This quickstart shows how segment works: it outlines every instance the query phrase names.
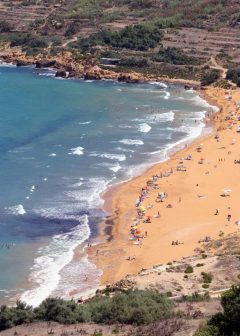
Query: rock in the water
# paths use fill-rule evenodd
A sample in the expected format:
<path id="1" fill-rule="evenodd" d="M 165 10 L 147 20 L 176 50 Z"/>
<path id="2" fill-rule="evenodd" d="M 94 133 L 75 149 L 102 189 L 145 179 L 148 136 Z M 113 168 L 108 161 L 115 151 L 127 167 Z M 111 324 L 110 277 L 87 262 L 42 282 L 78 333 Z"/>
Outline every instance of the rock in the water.
<path id="1" fill-rule="evenodd" d="M 21 66 L 25 66 L 29 65 L 29 63 L 25 61 L 21 60 L 17 60 L 16 62 L 16 66 L 21 67 Z"/>
<path id="2" fill-rule="evenodd" d="M 36 61 L 36 68 L 45 68 L 52 67 L 56 65 L 56 61 L 54 60 L 50 61 L 46 60 L 40 60 Z"/>
<path id="3" fill-rule="evenodd" d="M 100 74 L 95 72 L 91 73 L 93 72 L 87 72 L 86 74 L 85 72 L 84 79 L 87 80 L 101 80 L 102 78 Z"/>
<path id="4" fill-rule="evenodd" d="M 67 72 L 64 70 L 58 70 L 55 75 L 55 77 L 59 77 L 66 78 L 67 76 Z"/>
<path id="5" fill-rule="evenodd" d="M 139 83 L 140 81 L 139 77 L 136 76 L 131 74 L 121 74 L 118 76 L 118 80 L 119 82 L 134 83 Z"/>

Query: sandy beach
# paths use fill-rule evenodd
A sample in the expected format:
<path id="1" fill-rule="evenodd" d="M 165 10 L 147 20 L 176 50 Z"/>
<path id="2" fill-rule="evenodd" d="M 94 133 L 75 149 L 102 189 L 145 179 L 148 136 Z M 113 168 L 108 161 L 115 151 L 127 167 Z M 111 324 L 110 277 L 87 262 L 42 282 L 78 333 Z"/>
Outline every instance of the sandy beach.
<path id="1" fill-rule="evenodd" d="M 106 209 L 113 214 L 106 220 L 105 231 L 112 234 L 106 243 L 90 248 L 88 252 L 90 256 L 103 271 L 102 284 L 114 283 L 129 274 L 133 275 L 146 268 L 150 268 L 159 264 L 181 259 L 194 254 L 202 245 L 199 241 L 207 239 L 215 239 L 239 230 L 236 221 L 240 221 L 239 205 L 240 189 L 240 164 L 234 161 L 240 159 L 240 135 L 237 131 L 240 122 L 238 118 L 240 112 L 237 108 L 237 104 L 240 100 L 240 89 L 230 91 L 218 88 L 209 88 L 201 93 L 212 103 L 220 107 L 220 112 L 213 116 L 213 134 L 198 139 L 173 155 L 168 161 L 155 165 L 142 175 L 107 191 L 104 196 Z M 138 208 L 135 203 L 139 203 Z"/>

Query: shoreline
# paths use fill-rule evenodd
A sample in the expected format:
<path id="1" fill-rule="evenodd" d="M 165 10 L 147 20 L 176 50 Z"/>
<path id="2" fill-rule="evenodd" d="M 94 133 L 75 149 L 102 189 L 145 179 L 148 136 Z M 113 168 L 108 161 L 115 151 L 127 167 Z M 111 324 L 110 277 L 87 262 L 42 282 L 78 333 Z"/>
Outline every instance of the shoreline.
<path id="1" fill-rule="evenodd" d="M 140 174 L 140 176 L 133 177 L 126 181 L 121 182 L 115 186 L 110 188 L 112 193 L 112 195 L 115 191 L 115 187 L 116 187 L 116 193 L 118 193 L 119 189 L 124 185 L 130 183 L 134 180 L 137 179 L 143 175 L 145 175 L 150 171 L 156 166 L 163 164 L 169 161 L 170 160 L 182 150 L 178 148 L 179 145 L 174 144 L 173 148 L 170 149 L 170 152 L 173 150 L 174 154 L 170 153 L 170 156 L 170 157 L 165 160 L 158 163 L 151 164 L 151 167 L 145 169 L 143 173 Z M 106 223 L 105 222 L 105 227 L 103 235 L 105 239 L 107 233 L 108 239 L 110 242 L 115 239 L 115 235 L 111 233 L 115 230 L 114 223 L 118 218 L 112 218 L 112 216 L 108 216 L 110 217 L 106 220 L 108 223 L 108 227 L 106 227 Z M 109 192 L 108 190 L 103 193 L 104 198 L 106 201 L 106 209 L 104 205 L 104 209 L 105 211 L 109 205 L 109 210 L 112 204 L 111 199 L 113 195 L 110 196 L 109 197 Z M 192 139 L 192 138 L 184 140 L 181 140 L 182 143 L 188 142 L 189 143 L 190 141 L 191 145 L 200 138 L 202 139 L 202 135 L 200 137 Z M 99 246 L 101 246 L 101 242 L 100 245 L 97 245 L 94 248 L 95 252 Z M 203 130 L 206 128 L 206 124 L 203 128 Z M 115 217 L 118 215 L 115 210 L 116 215 Z M 108 230 L 108 232 L 105 231 Z"/>
<path id="2" fill-rule="evenodd" d="M 0 53 L 0 61 L 4 64 L 10 64 L 17 67 L 25 67 L 30 66 L 40 70 L 51 70 L 55 71 L 55 77 L 58 78 L 82 80 L 95 80 L 99 81 L 110 80 L 121 82 L 136 84 L 141 84 L 151 82 L 155 82 L 165 81 L 174 84 L 184 84 L 188 89 L 192 86 L 199 87 L 200 81 L 189 79 L 173 78 L 166 76 L 145 75 L 132 69 L 131 71 L 119 71 L 121 72 L 114 71 L 109 68 L 101 67 L 96 58 L 92 57 L 87 60 L 78 61 L 74 61 L 71 53 L 66 51 L 53 57 L 37 55 L 38 56 L 27 56 L 20 48 L 10 48 L 6 46 L 6 50 L 3 49 Z"/>
<path id="3" fill-rule="evenodd" d="M 183 149 L 178 150 L 166 161 L 155 164 L 145 172 L 139 176 L 135 177 L 129 181 L 120 183 L 118 186 L 115 186 L 104 192 L 103 197 L 105 201 L 104 209 L 113 214 L 111 218 L 112 224 L 111 238 L 107 242 L 96 246 L 101 252 L 100 256 L 96 256 L 96 249 L 92 251 L 89 255 L 96 265 L 103 270 L 103 275 L 101 281 L 102 285 L 112 284 L 129 274 L 133 275 L 138 273 L 143 268 L 151 268 L 155 264 L 161 262 L 168 262 L 180 257 L 190 256 L 194 254 L 194 249 L 199 245 L 195 243 L 191 248 L 192 254 L 187 247 L 187 253 L 177 253 L 169 254 L 168 259 L 165 252 L 165 259 L 160 257 L 158 258 L 154 257 L 152 261 L 141 260 L 141 246 L 137 251 L 135 247 L 129 246 L 128 237 L 129 226 L 127 227 L 126 223 L 134 214 L 135 207 L 134 203 L 124 204 L 121 198 L 128 193 L 127 198 L 133 200 L 137 195 L 136 189 L 138 189 L 137 184 L 141 187 L 141 182 L 152 174 L 157 170 L 166 168 L 176 164 L 179 155 L 185 155 L 191 151 L 195 151 L 194 147 L 200 141 L 205 144 L 212 140 L 214 132 L 218 131 L 226 126 L 224 120 L 219 121 L 217 116 L 225 117 L 229 110 L 226 110 L 226 104 L 221 104 L 220 102 L 226 90 L 213 88 L 209 88 L 205 91 L 200 93 L 211 105 L 214 101 L 214 105 L 220 107 L 220 111 L 215 115 L 212 134 L 198 137 L 194 139 L 188 147 Z M 127 256 L 126 250 L 133 254 L 137 254 L 136 261 L 132 262 L 123 260 L 122 255 Z M 110 265 L 116 257 L 120 256 L 120 265 Z M 235 232 L 235 227 L 229 230 L 225 229 L 229 233 Z M 134 186 L 134 191 L 128 191 Z M 102 223 L 102 231 L 104 224 L 106 229 L 106 224 Z"/>

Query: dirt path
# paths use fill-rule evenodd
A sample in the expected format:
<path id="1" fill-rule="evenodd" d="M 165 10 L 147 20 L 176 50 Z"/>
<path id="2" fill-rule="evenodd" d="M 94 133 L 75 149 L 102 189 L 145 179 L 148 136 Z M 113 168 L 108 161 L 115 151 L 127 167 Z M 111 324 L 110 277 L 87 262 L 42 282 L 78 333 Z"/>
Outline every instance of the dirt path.
<path id="1" fill-rule="evenodd" d="M 78 38 L 76 36 L 72 38 L 73 39 L 67 40 L 64 44 L 63 42 L 62 47 L 66 47 L 69 43 L 77 41 Z"/>
<path id="2" fill-rule="evenodd" d="M 215 58 L 216 57 L 211 56 L 210 61 L 213 66 L 210 65 L 210 66 L 212 69 L 216 69 L 221 71 L 221 78 L 225 80 L 226 80 L 227 74 L 227 69 L 222 66 L 219 64 L 217 62 Z M 234 86 L 235 88 L 236 84 L 229 80 L 228 79 L 228 83 L 233 86 Z"/>

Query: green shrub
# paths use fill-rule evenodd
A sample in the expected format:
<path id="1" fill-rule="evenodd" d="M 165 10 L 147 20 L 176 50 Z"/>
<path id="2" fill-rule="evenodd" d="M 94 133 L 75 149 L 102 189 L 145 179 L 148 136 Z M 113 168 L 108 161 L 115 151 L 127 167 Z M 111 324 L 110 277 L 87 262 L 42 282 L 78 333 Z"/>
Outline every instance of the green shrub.
<path id="1" fill-rule="evenodd" d="M 213 278 L 213 275 L 210 273 L 202 272 L 201 274 L 203 278 L 203 282 L 206 283 L 211 283 Z"/>
<path id="2" fill-rule="evenodd" d="M 196 302 L 209 301 L 210 299 L 209 293 L 200 294 L 197 292 L 196 292 L 191 295 L 183 295 L 182 299 L 180 300 L 183 301 L 192 302 Z"/>
<path id="3" fill-rule="evenodd" d="M 209 284 L 208 283 L 204 283 L 202 286 L 202 288 L 207 289 L 209 288 Z"/>
<path id="4" fill-rule="evenodd" d="M 158 53 L 152 59 L 157 62 L 164 62 L 172 64 L 181 65 L 196 65 L 200 64 L 200 60 L 195 57 L 189 56 L 185 53 L 181 49 L 173 47 L 169 47 L 165 49 L 164 48 L 160 49 Z"/>
<path id="5" fill-rule="evenodd" d="M 204 86 L 210 85 L 217 81 L 220 77 L 220 70 L 215 69 L 211 69 L 213 70 L 210 70 L 206 72 L 205 71 L 203 75 L 202 76 L 201 81 L 201 85 Z"/>
<path id="6" fill-rule="evenodd" d="M 239 88 L 240 86 L 240 67 L 232 69 L 230 69 L 228 71 L 226 77 L 226 79 L 233 81 Z"/>
<path id="7" fill-rule="evenodd" d="M 3 33 L 8 32 L 12 30 L 12 25 L 9 23 L 5 21 L 0 21 L 0 32 Z"/>
<path id="8" fill-rule="evenodd" d="M 12 47 L 17 46 L 23 46 L 23 48 L 45 48 L 49 45 L 48 44 L 45 38 L 36 35 L 28 34 L 16 34 L 11 37 L 11 45 Z"/>
<path id="9" fill-rule="evenodd" d="M 78 46 L 84 51 L 85 51 L 92 46 L 99 45 L 107 45 L 111 46 L 115 48 L 123 48 L 143 51 L 152 48 L 156 47 L 162 38 L 163 34 L 160 28 L 153 24 L 140 24 L 136 25 L 131 25 L 127 26 L 119 31 L 115 32 L 108 30 L 103 30 L 84 39 L 82 39 L 78 42 Z"/>
<path id="10" fill-rule="evenodd" d="M 0 331 L 25 323 L 28 323 L 33 322 L 34 318 L 34 314 L 32 308 L 23 303 L 17 300 L 16 307 L 13 307 L 1 306 L 0 311 Z"/>
<path id="11" fill-rule="evenodd" d="M 193 273 L 194 270 L 192 266 L 188 265 L 185 270 L 184 272 L 187 274 L 192 273 Z"/>
<path id="12" fill-rule="evenodd" d="M 14 307 L 9 308 L 3 305 L 0 310 L 0 331 L 18 325 L 35 321 L 53 321 L 65 324 L 72 324 L 84 322 L 90 322 L 110 324 L 115 324 L 119 323 L 128 324 L 137 324 L 135 325 L 145 324 L 173 316 L 173 304 L 166 295 L 161 294 L 155 291 L 128 290 L 127 292 L 116 293 L 113 297 L 105 296 L 96 296 L 81 306 L 72 300 L 68 301 L 58 298 L 49 298 L 42 302 L 38 307 L 34 309 L 20 302 Z"/>
<path id="13" fill-rule="evenodd" d="M 134 67 L 144 67 L 148 66 L 148 60 L 145 58 L 124 58 L 122 59 L 121 60 L 120 64 L 121 66 Z"/>

